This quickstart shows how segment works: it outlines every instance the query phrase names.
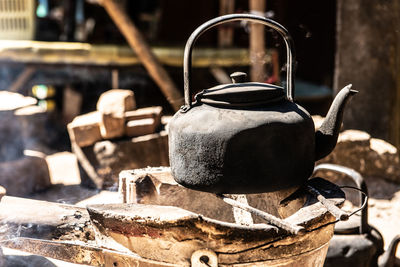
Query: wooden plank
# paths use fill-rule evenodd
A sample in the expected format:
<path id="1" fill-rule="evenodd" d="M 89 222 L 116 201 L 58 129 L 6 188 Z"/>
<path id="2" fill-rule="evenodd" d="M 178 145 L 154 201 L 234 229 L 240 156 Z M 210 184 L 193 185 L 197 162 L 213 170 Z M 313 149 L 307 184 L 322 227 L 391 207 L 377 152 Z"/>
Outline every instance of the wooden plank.
<path id="1" fill-rule="evenodd" d="M 3 40 L 0 44 L 0 62 L 9 63 L 39 64 L 44 65 L 68 65 L 89 66 L 112 67 L 127 67 L 137 65 L 141 63 L 133 50 L 129 46 L 107 45 L 93 45 L 86 43 L 49 42 L 37 41 Z M 235 66 L 247 66 L 250 64 L 248 48 L 227 48 L 221 49 L 198 47 L 193 53 L 193 67 L 209 67 L 210 65 L 224 67 Z M 181 67 L 183 64 L 183 56 L 184 52 L 183 47 L 152 47 L 153 52 L 162 64 L 174 67 Z M 271 57 L 268 52 L 264 59 L 267 63 L 271 61 Z"/>
<path id="2" fill-rule="evenodd" d="M 141 33 L 134 24 L 125 12 L 121 5 L 112 0 L 103 0 L 102 3 L 103 6 L 119 29 L 126 39 L 128 43 L 136 53 L 138 57 L 145 67 L 153 79 L 160 88 L 162 92 L 175 111 L 179 110 L 183 103 L 182 93 L 178 90 L 173 81 L 163 67 L 151 50 Z"/>

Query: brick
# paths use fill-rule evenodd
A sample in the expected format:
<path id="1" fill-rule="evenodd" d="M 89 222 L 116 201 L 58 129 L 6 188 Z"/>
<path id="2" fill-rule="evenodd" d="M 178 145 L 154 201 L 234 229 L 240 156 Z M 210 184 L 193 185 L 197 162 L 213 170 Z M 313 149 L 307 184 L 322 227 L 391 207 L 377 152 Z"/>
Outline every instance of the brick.
<path id="1" fill-rule="evenodd" d="M 129 90 L 121 89 L 113 89 L 108 91 L 107 91 L 101 95 L 97 103 L 97 109 L 100 113 L 109 114 L 114 114 L 114 117 L 123 117 L 125 111 L 133 110 L 136 109 L 136 103 L 133 91 Z"/>
<path id="2" fill-rule="evenodd" d="M 71 123 L 67 126 L 71 141 L 75 142 L 78 146 L 83 147 L 91 145 L 98 141 L 102 139 L 100 131 L 100 112 L 91 112 L 86 114 L 77 116 Z"/>

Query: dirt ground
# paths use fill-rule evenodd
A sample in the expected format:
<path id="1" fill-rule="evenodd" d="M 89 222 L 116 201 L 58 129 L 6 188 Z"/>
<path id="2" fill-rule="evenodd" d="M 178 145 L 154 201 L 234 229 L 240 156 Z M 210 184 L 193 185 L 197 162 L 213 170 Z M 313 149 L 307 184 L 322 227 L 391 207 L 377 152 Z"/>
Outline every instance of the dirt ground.
<path id="1" fill-rule="evenodd" d="M 54 202 L 74 204 L 84 207 L 90 203 L 118 203 L 119 201 L 117 192 L 91 190 L 80 186 L 80 180 L 79 173 L 75 156 L 68 152 L 63 152 L 52 155 L 47 158 L 53 186 L 48 190 L 31 196 L 32 198 Z M 369 212 L 369 224 L 377 228 L 384 238 L 386 247 L 395 236 L 400 234 L 400 185 L 388 182 L 378 177 L 364 177 L 368 187 L 370 199 L 368 204 Z M 79 266 L 60 261 L 34 256 L 14 250 L 4 249 L 4 253 L 8 262 L 7 266 Z M 400 248 L 397 252 L 397 257 L 400 258 Z"/>

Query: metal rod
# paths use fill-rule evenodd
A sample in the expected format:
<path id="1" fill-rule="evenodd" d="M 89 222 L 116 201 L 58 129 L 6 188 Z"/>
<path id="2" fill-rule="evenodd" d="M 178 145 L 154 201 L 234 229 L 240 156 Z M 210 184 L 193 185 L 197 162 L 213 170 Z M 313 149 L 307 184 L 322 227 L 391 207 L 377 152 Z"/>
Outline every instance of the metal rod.
<path id="1" fill-rule="evenodd" d="M 223 201 L 232 206 L 240 208 L 264 219 L 269 223 L 282 229 L 287 231 L 292 234 L 297 234 L 305 231 L 304 227 L 296 225 L 293 224 L 283 220 L 268 213 L 252 207 L 227 197 L 223 195 L 218 195 L 217 193 L 217 197 L 221 198 Z"/>
<path id="2" fill-rule="evenodd" d="M 360 206 L 365 202 L 366 207 L 368 207 L 368 191 L 367 186 L 363 178 L 360 173 L 359 173 L 353 169 L 339 165 L 335 164 L 324 163 L 326 164 L 321 164 L 317 165 L 314 169 L 314 175 L 318 170 L 324 170 L 333 171 L 344 174 L 351 178 L 360 190 Z M 368 222 L 368 208 L 363 208 L 361 213 L 361 217 L 360 234 L 368 233 L 370 228 Z"/>
<path id="3" fill-rule="evenodd" d="M 349 219 L 349 215 L 344 211 L 339 208 L 331 201 L 325 198 L 318 190 L 313 187 L 309 185 L 306 186 L 308 192 L 316 197 L 321 204 L 323 204 L 328 211 L 338 219 L 342 221 L 345 221 Z"/>

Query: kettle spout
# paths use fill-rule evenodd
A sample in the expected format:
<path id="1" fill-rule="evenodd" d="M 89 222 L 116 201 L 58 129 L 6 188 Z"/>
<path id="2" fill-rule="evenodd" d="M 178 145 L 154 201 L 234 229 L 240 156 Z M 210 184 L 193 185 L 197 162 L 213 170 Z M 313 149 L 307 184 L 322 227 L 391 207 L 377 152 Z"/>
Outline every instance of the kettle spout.
<path id="1" fill-rule="evenodd" d="M 343 117 L 343 114 L 345 106 L 350 97 L 359 92 L 350 88 L 353 86 L 350 84 L 346 86 L 338 93 L 333 102 L 323 123 L 315 135 L 315 161 L 323 158 L 332 152 L 336 145 Z"/>

